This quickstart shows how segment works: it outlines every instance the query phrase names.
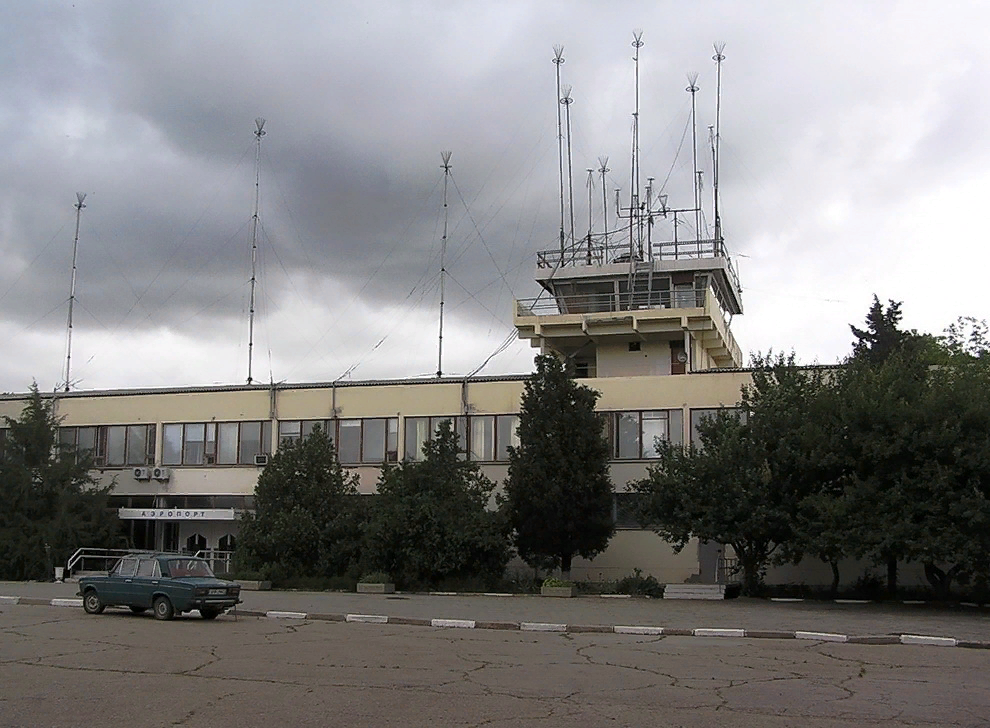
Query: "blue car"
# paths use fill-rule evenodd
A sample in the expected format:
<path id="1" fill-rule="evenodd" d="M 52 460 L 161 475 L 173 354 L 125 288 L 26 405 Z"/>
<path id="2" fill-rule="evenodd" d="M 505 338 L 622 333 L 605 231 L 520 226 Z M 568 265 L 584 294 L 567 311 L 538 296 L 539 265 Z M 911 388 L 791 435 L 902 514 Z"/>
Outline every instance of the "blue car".
<path id="1" fill-rule="evenodd" d="M 107 606 L 130 608 L 136 614 L 151 609 L 158 620 L 170 620 L 177 614 L 198 610 L 204 619 L 210 620 L 239 603 L 240 587 L 238 583 L 216 578 L 206 560 L 173 554 L 141 554 L 121 558 L 106 576 L 89 576 L 80 578 L 78 594 L 83 598 L 83 608 L 89 614 L 101 614 Z"/>

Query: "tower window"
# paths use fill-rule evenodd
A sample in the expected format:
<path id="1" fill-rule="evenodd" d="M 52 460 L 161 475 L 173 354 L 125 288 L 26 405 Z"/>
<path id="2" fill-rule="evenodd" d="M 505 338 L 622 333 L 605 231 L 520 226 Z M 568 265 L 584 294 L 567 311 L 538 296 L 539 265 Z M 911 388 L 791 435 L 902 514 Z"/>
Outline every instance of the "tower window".
<path id="1" fill-rule="evenodd" d="M 641 349 L 641 342 L 637 341 L 633 341 L 628 343 L 628 352 L 639 352 Z"/>

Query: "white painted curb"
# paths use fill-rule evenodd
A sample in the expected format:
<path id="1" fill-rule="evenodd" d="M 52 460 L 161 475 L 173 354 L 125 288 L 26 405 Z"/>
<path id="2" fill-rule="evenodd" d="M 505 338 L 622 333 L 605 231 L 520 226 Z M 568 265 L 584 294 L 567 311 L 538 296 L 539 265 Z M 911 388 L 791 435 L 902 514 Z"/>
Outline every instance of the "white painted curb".
<path id="1" fill-rule="evenodd" d="M 802 602 L 805 600 L 802 598 L 795 598 L 775 597 L 771 597 L 769 601 L 776 602 L 788 603 L 793 602 Z"/>
<path id="2" fill-rule="evenodd" d="M 957 640 L 953 638 L 931 636 L 913 635 L 901 634 L 900 639 L 901 643 L 907 645 L 913 644 L 918 645 L 926 645 L 952 647 L 957 646 Z"/>
<path id="3" fill-rule="evenodd" d="M 848 636 L 843 634 L 817 632 L 797 631 L 794 633 L 796 639 L 815 640 L 829 642 L 839 642 L 843 643 L 848 641 Z"/>
<path id="4" fill-rule="evenodd" d="M 852 599 L 833 599 L 834 603 L 839 604 L 867 604 L 871 603 L 870 600 Z"/>
<path id="5" fill-rule="evenodd" d="M 19 603 L 20 597 L 16 596 L 0 596 L 0 604 L 10 604 L 15 605 Z"/>
<path id="6" fill-rule="evenodd" d="M 476 624 L 475 620 L 457 619 L 440 619 L 436 618 L 431 620 L 431 625 L 436 628 L 459 628 L 474 629 Z"/>
<path id="7" fill-rule="evenodd" d="M 55 598 L 51 600 L 51 606 L 56 607 L 82 607 L 83 603 L 83 599 L 61 598 Z"/>
<path id="8" fill-rule="evenodd" d="M 307 613 L 286 611 L 278 611 L 272 610 L 267 612 L 266 613 L 266 617 L 272 619 L 306 619 Z"/>
<path id="9" fill-rule="evenodd" d="M 663 635 L 663 628 L 655 626 L 613 626 L 613 632 L 617 634 L 650 635 Z"/>
<path id="10" fill-rule="evenodd" d="M 731 629 L 709 628 L 697 628 L 693 630 L 693 635 L 699 637 L 745 637 L 745 629 Z"/>
<path id="11" fill-rule="evenodd" d="M 538 623 L 520 622 L 520 631 L 553 632 L 566 632 L 567 624 L 547 623 Z"/>
<path id="12" fill-rule="evenodd" d="M 388 624 L 388 615 L 371 615 L 351 614 L 347 614 L 344 621 L 349 622 L 369 623 L 378 624 Z"/>

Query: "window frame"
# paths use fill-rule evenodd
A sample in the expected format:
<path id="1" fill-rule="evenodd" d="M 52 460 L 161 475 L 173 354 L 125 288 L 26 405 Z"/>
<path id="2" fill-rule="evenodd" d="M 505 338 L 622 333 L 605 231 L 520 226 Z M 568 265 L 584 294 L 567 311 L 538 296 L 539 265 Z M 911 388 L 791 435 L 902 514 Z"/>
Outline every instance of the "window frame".
<path id="1" fill-rule="evenodd" d="M 674 445 L 683 444 L 683 430 L 684 414 L 682 408 L 652 408 L 637 410 L 612 410 L 601 412 L 606 418 L 606 435 L 609 448 L 609 460 L 614 461 L 645 461 L 656 460 L 658 456 L 654 444 L 644 445 L 644 421 L 665 422 L 666 442 Z M 635 433 L 636 443 L 635 454 L 630 455 L 628 449 L 623 448 L 623 441 L 619 436 L 624 432 L 628 432 L 628 426 L 624 431 L 620 426 L 620 421 L 635 419 Z"/>
<path id="2" fill-rule="evenodd" d="M 271 420 L 239 420 L 237 421 L 202 421 L 162 423 L 162 465 L 170 467 L 242 467 L 255 465 L 254 457 L 258 454 L 271 454 L 271 437 L 272 425 Z M 260 425 L 260 441 L 257 452 L 250 452 L 244 449 L 244 425 Z M 227 458 L 220 455 L 231 454 L 225 448 L 231 425 L 236 425 L 237 429 L 236 441 L 233 446 L 234 462 L 226 462 Z M 178 457 L 175 457 L 175 452 L 169 452 L 170 433 L 175 433 L 175 428 L 179 428 Z M 188 440 L 187 435 L 188 428 L 196 428 L 202 426 L 203 440 Z M 202 445 L 202 458 L 189 457 L 190 452 L 188 447 L 190 442 Z"/>

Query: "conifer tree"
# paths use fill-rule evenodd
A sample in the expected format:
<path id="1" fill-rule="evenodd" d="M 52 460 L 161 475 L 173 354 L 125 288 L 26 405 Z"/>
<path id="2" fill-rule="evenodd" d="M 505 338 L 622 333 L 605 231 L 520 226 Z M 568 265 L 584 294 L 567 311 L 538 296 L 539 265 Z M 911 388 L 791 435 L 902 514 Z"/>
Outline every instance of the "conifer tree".
<path id="1" fill-rule="evenodd" d="M 531 565 L 549 559 L 559 566 L 565 579 L 569 578 L 573 555 L 592 558 L 606 548 L 614 530 L 612 511 L 612 486 L 608 471 L 608 446 L 603 433 L 604 419 L 594 411 L 599 393 L 572 380 L 556 356 L 540 355 L 535 359 L 536 371 L 525 383 L 518 428 L 519 446 L 510 448 L 508 478 L 505 484 L 505 503 L 518 554 Z"/>

